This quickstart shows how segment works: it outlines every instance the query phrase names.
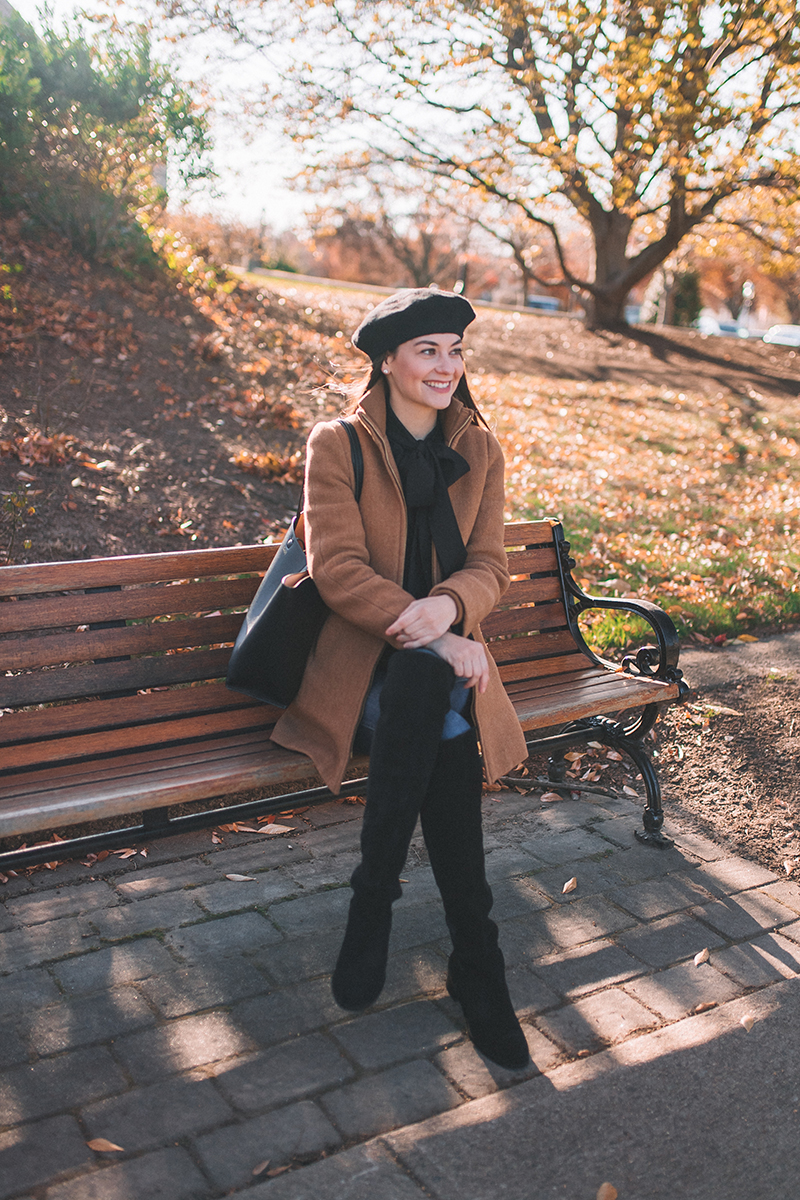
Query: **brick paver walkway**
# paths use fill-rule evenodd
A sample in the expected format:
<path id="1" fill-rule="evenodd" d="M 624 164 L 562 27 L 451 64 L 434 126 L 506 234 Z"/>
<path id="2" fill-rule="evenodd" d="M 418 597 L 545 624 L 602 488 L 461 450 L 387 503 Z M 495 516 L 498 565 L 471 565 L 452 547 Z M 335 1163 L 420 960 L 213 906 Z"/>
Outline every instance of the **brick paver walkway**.
<path id="1" fill-rule="evenodd" d="M 289 1184 L 309 1171 L 302 1165 L 327 1156 L 327 1179 L 362 1155 L 371 1197 L 418 1200 L 422 1192 L 371 1139 L 393 1130 L 399 1147 L 405 1127 L 530 1083 L 531 1078 L 636 1042 L 672 1024 L 800 973 L 800 888 L 688 831 L 676 831 L 680 848 L 658 853 L 632 840 L 639 814 L 631 801 L 600 796 L 556 803 L 500 792 L 485 801 L 488 865 L 515 1004 L 527 1031 L 534 1065 L 527 1073 L 508 1073 L 486 1063 L 464 1038 L 459 1011 L 443 991 L 448 943 L 438 898 L 420 841 L 415 841 L 396 911 L 388 985 L 376 1009 L 355 1018 L 334 1006 L 328 984 L 350 897 L 346 882 L 356 859 L 360 807 L 338 803 L 307 812 L 293 833 L 275 838 L 229 835 L 215 848 L 208 831 L 150 845 L 148 859 L 108 860 L 93 869 L 74 864 L 10 881 L 3 889 L 0 921 L 0 1200 L 211 1200 L 224 1196 L 306 1196 Z M 86 1142 L 105 1137 L 123 1151 L 94 1152 Z M 695 967 L 694 955 L 708 948 L 710 961 Z M 562 885 L 574 875 L 579 884 L 566 895 Z"/>

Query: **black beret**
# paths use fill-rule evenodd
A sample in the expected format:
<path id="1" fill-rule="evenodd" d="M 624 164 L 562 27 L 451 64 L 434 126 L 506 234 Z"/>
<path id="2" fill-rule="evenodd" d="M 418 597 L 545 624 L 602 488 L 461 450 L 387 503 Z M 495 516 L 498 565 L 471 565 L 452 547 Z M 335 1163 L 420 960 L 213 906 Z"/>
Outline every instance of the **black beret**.
<path id="1" fill-rule="evenodd" d="M 379 303 L 364 319 L 351 339 L 353 345 L 366 354 L 374 361 L 403 343 L 428 334 L 452 333 L 462 337 L 465 329 L 475 318 L 475 311 L 467 299 L 454 293 L 441 291 L 435 288 L 401 289 Z"/>

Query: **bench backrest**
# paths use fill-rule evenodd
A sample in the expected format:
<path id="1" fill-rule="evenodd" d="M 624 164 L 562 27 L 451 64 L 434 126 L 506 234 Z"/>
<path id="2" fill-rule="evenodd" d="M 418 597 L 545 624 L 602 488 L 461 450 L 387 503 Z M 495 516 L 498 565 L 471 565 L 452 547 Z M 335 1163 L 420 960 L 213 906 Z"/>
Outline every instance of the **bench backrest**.
<path id="1" fill-rule="evenodd" d="M 0 764 L 10 770 L 162 744 L 270 727 L 278 712 L 226 689 L 223 682 L 229 653 L 245 611 L 277 547 L 251 546 L 0 568 L 0 710 Z M 561 528 L 555 520 L 506 526 L 506 538 L 513 583 L 499 606 L 482 626 L 505 683 L 559 672 L 585 660 L 567 627 L 558 550 Z"/>

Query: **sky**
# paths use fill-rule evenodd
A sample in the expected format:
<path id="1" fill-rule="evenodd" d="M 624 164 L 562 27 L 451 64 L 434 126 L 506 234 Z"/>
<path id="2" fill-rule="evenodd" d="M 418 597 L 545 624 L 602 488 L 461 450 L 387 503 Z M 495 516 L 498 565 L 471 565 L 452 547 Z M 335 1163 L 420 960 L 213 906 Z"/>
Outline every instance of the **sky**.
<path id="1" fill-rule="evenodd" d="M 234 121 L 217 112 L 212 119 L 215 148 L 216 196 L 207 187 L 193 194 L 187 206 L 197 213 L 212 212 L 218 216 L 241 221 L 250 226 L 259 226 L 262 221 L 277 232 L 297 226 L 304 210 L 314 207 L 315 200 L 291 189 L 285 181 L 301 166 L 290 143 L 275 131 L 264 128 L 247 138 Z M 90 10 L 93 6 L 91 0 L 77 4 L 70 0 L 51 0 L 50 5 L 56 27 L 80 8 Z M 41 0 L 9 0 L 22 17 L 36 28 L 41 28 Z M 203 71 L 201 62 L 196 65 L 189 63 L 189 70 Z M 180 193 L 172 189 L 171 196 L 178 200 Z"/>

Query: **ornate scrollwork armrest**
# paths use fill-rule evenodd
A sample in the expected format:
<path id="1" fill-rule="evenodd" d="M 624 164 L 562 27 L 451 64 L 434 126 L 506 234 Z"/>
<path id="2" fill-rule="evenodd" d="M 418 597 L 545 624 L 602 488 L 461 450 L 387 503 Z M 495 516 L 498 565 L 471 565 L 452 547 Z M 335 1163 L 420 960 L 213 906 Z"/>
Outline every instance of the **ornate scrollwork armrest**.
<path id="1" fill-rule="evenodd" d="M 685 689 L 686 685 L 682 683 L 682 674 L 677 667 L 680 649 L 678 633 L 673 621 L 661 607 L 647 600 L 593 596 L 585 593 L 570 573 L 576 564 L 569 554 L 570 543 L 560 539 L 558 543 L 560 572 L 567 602 L 567 618 L 574 637 L 591 659 L 601 665 L 614 666 L 597 656 L 586 644 L 578 623 L 579 615 L 591 609 L 603 609 L 629 612 L 644 619 L 650 626 L 655 636 L 656 644 L 643 646 L 636 651 L 626 654 L 622 661 L 622 670 L 666 682 L 677 683 Z"/>

